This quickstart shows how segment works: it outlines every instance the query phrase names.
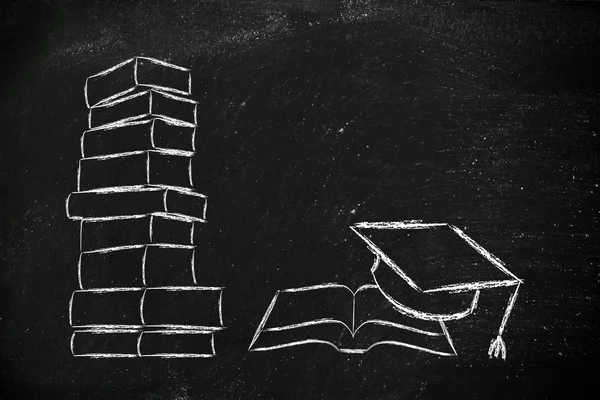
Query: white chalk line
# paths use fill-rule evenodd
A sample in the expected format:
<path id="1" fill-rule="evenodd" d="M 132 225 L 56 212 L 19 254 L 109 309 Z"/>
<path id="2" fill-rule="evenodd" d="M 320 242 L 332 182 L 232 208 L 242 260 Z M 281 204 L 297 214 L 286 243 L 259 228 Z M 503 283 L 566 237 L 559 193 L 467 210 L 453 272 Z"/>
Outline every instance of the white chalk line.
<path id="1" fill-rule="evenodd" d="M 222 287 L 221 286 L 219 296 L 218 305 L 219 319 L 221 326 L 224 326 L 222 308 L 223 292 L 224 288 Z"/>
<path id="2" fill-rule="evenodd" d="M 285 344 L 270 346 L 259 347 L 248 349 L 251 351 L 259 352 L 260 351 L 268 351 L 292 347 L 308 344 L 325 344 L 330 346 L 337 350 L 339 353 L 350 354 L 363 354 L 369 351 L 376 346 L 381 345 L 393 345 L 401 347 L 405 347 L 425 352 L 442 356 L 455 356 L 456 354 L 439 351 L 398 341 L 382 341 L 374 343 L 366 349 L 359 349 L 341 348 L 332 343 L 331 342 L 317 339 L 308 339 L 304 340 L 291 342 Z"/>
<path id="3" fill-rule="evenodd" d="M 285 293 L 292 293 L 297 292 L 312 291 L 321 289 L 338 288 L 342 288 L 347 290 L 354 294 L 354 292 L 347 286 L 335 283 L 323 283 L 325 284 L 320 284 L 309 286 L 294 288 L 283 289 L 278 292 Z"/>
<path id="4" fill-rule="evenodd" d="M 144 88 L 148 88 L 154 90 L 163 94 L 168 94 L 170 93 L 178 95 L 186 96 L 192 94 L 182 90 L 170 87 L 153 84 L 147 83 L 138 83 L 138 87 Z"/>
<path id="5" fill-rule="evenodd" d="M 152 121 L 150 125 L 150 140 L 151 146 L 152 148 L 156 148 L 155 140 L 154 136 L 155 134 L 155 130 L 156 118 L 155 118 L 150 121 Z"/>
<path id="6" fill-rule="evenodd" d="M 192 141 L 192 150 L 195 154 L 196 150 L 196 146 L 195 144 L 196 138 L 196 131 L 197 127 L 194 127 L 193 129 L 191 143 Z"/>
<path id="7" fill-rule="evenodd" d="M 191 225 L 190 230 L 190 244 L 194 244 L 195 223 L 194 222 L 190 222 Z"/>
<path id="8" fill-rule="evenodd" d="M 193 185 L 192 167 L 192 159 L 193 158 L 189 157 L 188 166 L 188 175 L 190 187 L 192 187 L 193 189 L 194 183 Z"/>
<path id="9" fill-rule="evenodd" d="M 504 273 L 520 283 L 522 283 L 522 281 L 507 269 L 502 261 L 481 246 L 468 236 L 460 229 L 453 225 L 449 225 L 451 229 L 455 232 L 473 248 L 485 258 L 489 261 L 500 270 Z"/>
<path id="10" fill-rule="evenodd" d="M 140 299 L 139 312 L 140 310 L 140 317 L 142 325 L 142 326 L 146 326 L 146 323 L 144 317 L 144 306 L 146 294 L 148 290 L 149 289 L 145 288 Z"/>
<path id="11" fill-rule="evenodd" d="M 147 286 L 146 273 L 146 265 L 147 253 L 149 246 L 144 246 L 144 251 L 142 257 L 142 282 L 145 288 Z"/>
<path id="12" fill-rule="evenodd" d="M 118 251 L 137 249 L 145 248 L 150 247 L 164 248 L 179 249 L 186 249 L 193 250 L 197 247 L 194 245 L 183 245 L 163 243 L 148 243 L 146 244 L 130 245 L 110 247 L 82 252 L 82 254 L 106 253 Z"/>
<path id="13" fill-rule="evenodd" d="M 115 65 L 108 68 L 90 76 L 89 77 L 88 79 L 91 78 L 102 76 L 104 76 L 127 64 L 133 62 L 131 61 L 135 61 L 135 57 L 132 57 Z"/>
<path id="14" fill-rule="evenodd" d="M 487 289 L 512 286 L 519 285 L 521 281 L 513 280 L 503 280 L 499 281 L 486 281 L 476 282 L 464 284 L 454 284 L 441 286 L 433 289 L 428 289 L 423 291 L 423 293 L 450 292 L 472 291 L 474 290 Z"/>
<path id="15" fill-rule="evenodd" d="M 263 329 L 263 332 L 270 331 L 282 331 L 295 329 L 310 326 L 319 325 L 332 324 L 341 325 L 345 327 L 351 335 L 353 333 L 351 328 L 346 324 L 342 321 L 330 318 L 320 318 L 322 319 L 313 320 L 300 323 L 293 324 Z"/>
<path id="16" fill-rule="evenodd" d="M 78 258 L 77 269 L 78 275 L 78 279 L 79 287 L 82 291 L 84 289 L 82 281 L 82 265 L 81 267 L 82 261 L 82 257 L 84 253 L 82 252 L 81 252 Z"/>
<path id="17" fill-rule="evenodd" d="M 146 152 L 146 158 L 145 162 L 146 172 L 146 181 L 145 183 L 149 185 L 150 183 L 151 185 L 150 176 L 150 153 L 148 152 Z"/>
<path id="18" fill-rule="evenodd" d="M 386 326 L 402 329 L 413 332 L 429 336 L 440 336 L 443 334 L 439 332 L 433 332 L 420 329 L 416 328 L 406 325 L 378 319 L 370 319 L 365 321 L 356 328 L 353 337 L 360 329 L 360 328 L 366 325 L 371 324 Z"/>
<path id="19" fill-rule="evenodd" d="M 154 220 L 154 216 L 152 213 L 149 218 L 150 220 L 148 226 L 149 239 L 149 243 L 153 243 L 154 242 L 153 237 L 153 230 Z"/>
<path id="20" fill-rule="evenodd" d="M 169 216 L 176 217 L 180 220 L 184 220 L 188 222 L 197 222 L 206 223 L 206 220 L 199 217 L 192 217 L 184 214 L 178 213 L 168 212 L 170 213 L 162 212 L 155 212 L 151 213 L 144 214 L 122 215 L 117 215 L 105 217 L 97 217 L 75 216 L 70 216 L 69 219 L 79 221 L 84 220 L 92 222 L 99 222 L 117 220 L 131 219 L 133 217 L 144 217 L 149 215 L 162 216 Z"/>
<path id="21" fill-rule="evenodd" d="M 74 193 L 102 194 L 123 193 L 131 193 L 146 192 L 168 190 L 174 191 L 186 195 L 198 197 L 207 198 L 207 196 L 194 192 L 189 188 L 169 185 L 157 184 L 153 184 L 139 185 L 117 186 L 102 188 L 73 192 Z"/>
<path id="22" fill-rule="evenodd" d="M 443 333 L 447 340 L 449 344 L 453 351 L 454 355 L 458 355 L 458 353 L 457 353 L 454 345 L 450 335 L 444 322 L 445 321 L 440 320 L 439 323 L 442 329 Z"/>
<path id="23" fill-rule="evenodd" d="M 81 189 L 81 160 L 78 161 L 77 174 L 77 191 L 80 191 Z"/>
<path id="24" fill-rule="evenodd" d="M 176 218 L 180 220 L 184 220 L 187 222 L 195 222 L 206 223 L 206 219 L 199 217 L 192 217 L 184 214 L 171 212 L 167 212 L 163 213 L 162 212 L 158 212 L 154 214 L 160 217 L 168 215 L 174 217 L 178 217 Z M 206 206 L 206 201 L 205 203 L 205 208 Z"/>
<path id="25" fill-rule="evenodd" d="M 188 103 L 196 105 L 198 104 L 198 102 L 192 99 L 184 97 L 177 96 L 171 93 L 163 92 L 152 89 L 153 92 L 162 96 L 170 99 Z"/>
<path id="26" fill-rule="evenodd" d="M 127 64 L 135 60 L 135 58 L 130 58 L 109 68 L 88 77 L 86 79 L 84 87 L 84 96 L 86 105 L 89 109 L 91 106 L 89 101 L 88 90 L 88 83 L 90 79 L 106 75 Z M 123 94 L 124 92 L 121 92 L 117 94 L 110 97 L 117 97 Z M 134 90 L 134 88 L 132 88 L 125 91 L 125 92 Z M 95 103 L 96 104 L 99 102 Z"/>
<path id="27" fill-rule="evenodd" d="M 72 328 L 77 330 L 86 329 L 90 330 L 95 329 L 115 330 L 116 329 L 133 329 L 137 330 L 148 329 L 159 329 L 182 330 L 191 330 L 195 331 L 200 330 L 214 332 L 225 330 L 227 327 L 219 326 L 196 325 L 176 324 L 84 324 L 82 325 L 71 325 Z"/>
<path id="28" fill-rule="evenodd" d="M 197 282 L 195 268 L 195 250 L 196 249 L 192 250 L 191 263 L 191 270 L 193 282 L 195 284 L 197 284 Z"/>
<path id="29" fill-rule="evenodd" d="M 80 163 L 82 161 L 94 160 L 99 161 L 114 159 L 124 158 L 137 155 L 148 154 L 148 155 L 153 154 L 165 155 L 172 156 L 189 158 L 193 157 L 194 153 L 195 152 L 175 149 L 152 148 L 154 149 L 150 149 L 138 150 L 116 153 L 112 153 L 103 155 L 84 157 L 80 159 Z"/>
<path id="30" fill-rule="evenodd" d="M 440 314 L 428 313 L 416 310 L 406 306 L 398 302 L 381 287 L 374 273 L 373 278 L 383 296 L 393 305 L 395 309 L 404 314 L 417 319 L 432 321 L 437 321 L 444 320 L 444 321 L 461 319 L 471 314 L 474 310 L 476 308 L 479 297 L 479 289 L 475 293 L 469 308 L 460 312 L 448 314 Z"/>
<path id="31" fill-rule="evenodd" d="M 169 121 L 160 115 L 154 115 L 147 119 L 124 121 L 115 121 L 114 123 L 106 124 L 101 126 L 90 128 L 83 133 L 106 131 L 109 131 L 117 129 L 126 127 L 154 123 L 157 119 L 168 125 L 170 125 L 194 129 L 196 129 L 196 125 L 187 122 L 183 122 L 176 119 L 168 118 L 178 123 L 173 123 Z"/>
<path id="32" fill-rule="evenodd" d="M 186 72 L 190 72 L 190 69 L 183 67 L 154 58 L 145 56 L 137 56 L 136 59 L 140 59 L 150 61 L 153 63 L 159 64 L 159 65 L 179 70 Z M 192 74 L 188 74 L 189 77 Z M 192 93 L 187 93 L 190 94 Z"/>
<path id="33" fill-rule="evenodd" d="M 437 227 L 447 226 L 447 223 L 424 223 L 420 220 L 405 220 L 407 221 L 385 222 L 362 222 L 354 224 L 353 227 L 361 229 L 386 229 L 390 230 L 401 229 L 429 229 Z"/>
<path id="34" fill-rule="evenodd" d="M 382 260 L 389 266 L 393 269 L 395 273 L 401 277 L 411 287 L 418 292 L 422 292 L 422 289 L 400 268 L 376 245 L 367 237 L 361 233 L 353 226 L 349 227 L 366 243 L 368 247 L 378 258 L 378 260 Z M 376 268 L 375 266 L 372 268 Z"/>
<path id="35" fill-rule="evenodd" d="M 138 354 L 120 353 L 86 353 L 84 354 L 73 354 L 74 357 L 89 358 L 95 358 L 99 359 L 106 358 L 135 358 L 139 357 Z"/>
<path id="36" fill-rule="evenodd" d="M 132 99 L 144 96 L 150 96 L 151 91 L 153 90 L 149 89 L 123 97 L 120 97 L 112 101 L 108 102 L 103 102 L 99 104 L 89 107 L 90 111 L 91 110 L 98 108 L 109 108 L 121 103 L 128 101 Z"/>
<path id="37" fill-rule="evenodd" d="M 275 305 L 277 299 L 279 295 L 280 291 L 278 290 L 275 294 L 268 307 L 256 330 L 252 340 L 250 344 L 249 349 L 250 350 L 260 335 Z"/>
<path id="38" fill-rule="evenodd" d="M 506 324 L 514 306 L 518 293 L 521 283 L 519 283 L 510 298 L 501 323 L 499 330 L 498 336 L 501 336 L 503 334 Z"/>

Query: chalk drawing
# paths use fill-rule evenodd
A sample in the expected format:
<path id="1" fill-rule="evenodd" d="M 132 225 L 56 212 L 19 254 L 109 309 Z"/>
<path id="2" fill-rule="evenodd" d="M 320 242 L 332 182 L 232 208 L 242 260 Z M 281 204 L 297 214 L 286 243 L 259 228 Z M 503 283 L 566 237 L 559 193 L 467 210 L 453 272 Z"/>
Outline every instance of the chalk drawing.
<path id="1" fill-rule="evenodd" d="M 502 336 L 515 303 L 520 286 L 523 282 L 507 269 L 504 263 L 455 226 L 447 223 L 424 223 L 418 220 L 395 222 L 362 222 L 350 227 L 367 245 L 369 249 L 376 256 L 371 272 L 375 282 L 381 292 L 398 311 L 411 317 L 424 320 L 457 320 L 467 317 L 476 309 L 481 291 L 502 287 L 515 287 L 506 307 L 496 338 L 491 341 L 488 353 L 490 357 L 501 357 L 506 360 L 506 346 Z M 403 304 L 389 290 L 392 278 L 404 282 L 404 289 L 409 288 L 413 290 L 416 296 L 439 293 L 455 296 L 473 293 L 473 299 L 469 309 L 443 315 L 429 313 L 424 310 L 416 310 Z M 401 266 L 396 263 L 388 250 L 396 251 L 405 244 L 414 246 L 398 253 L 406 257 L 413 249 L 422 253 L 411 257 L 408 263 L 406 258 L 400 258 Z M 448 251 L 461 251 L 457 262 L 446 262 Z M 391 279 L 382 280 L 378 277 L 383 268 L 394 273 Z M 425 268 L 424 263 L 435 263 L 436 268 Z M 377 242 L 376 237 L 392 239 L 385 242 Z M 427 242 L 415 249 L 415 244 Z M 422 272 L 426 270 L 431 271 L 430 276 Z M 392 233 L 381 235 L 382 231 Z M 409 239 L 410 235 L 417 240 Z M 443 252 L 435 252 L 441 248 Z M 418 276 L 418 281 L 413 275 Z"/>
<path id="2" fill-rule="evenodd" d="M 197 102 L 190 98 L 192 91 L 191 73 L 189 69 L 150 57 L 133 57 L 87 78 L 84 87 L 84 96 L 88 112 L 88 128 L 80 137 L 81 158 L 77 170 L 77 190 L 66 197 L 66 217 L 80 222 L 80 254 L 77 267 L 79 288 L 73 292 L 69 305 L 69 321 L 73 329 L 70 346 L 74 356 L 97 358 L 130 357 L 211 357 L 215 355 L 215 334 L 224 328 L 222 308 L 222 287 L 199 286 L 194 262 L 196 246 L 194 233 L 199 224 L 206 223 L 207 196 L 194 191 L 192 160 L 196 152 Z"/>
<path id="3" fill-rule="evenodd" d="M 522 281 L 509 271 L 501 261 L 455 226 L 447 223 L 426 223 L 416 220 L 393 222 L 361 222 L 350 227 L 366 244 L 375 257 L 371 270 L 374 283 L 361 286 L 354 292 L 346 286 L 333 283 L 277 291 L 258 326 L 249 348 L 252 351 L 266 351 L 307 344 L 327 344 L 340 352 L 361 354 L 378 345 L 392 345 L 405 347 L 437 355 L 456 356 L 457 352 L 445 322 L 467 318 L 477 307 L 482 291 L 503 287 L 514 287 L 496 337 L 492 340 L 488 352 L 489 357 L 506 359 L 506 345 L 502 337 Z M 361 330 L 370 325 L 395 329 L 392 333 L 380 328 L 375 330 L 367 341 L 343 340 L 343 332 L 330 326 L 341 327 L 350 334 L 351 339 L 357 339 Z M 380 315 L 387 306 L 395 312 Z M 317 293 L 325 291 L 332 293 L 324 297 Z M 344 312 L 343 303 L 352 304 Z M 328 326 L 328 329 L 313 329 L 317 326 Z M 344 292 L 351 293 L 351 298 L 344 297 Z M 365 297 L 362 293 L 369 293 L 371 297 Z M 362 317 L 356 313 L 361 308 Z M 379 341 L 378 335 L 386 337 Z"/>
<path id="4" fill-rule="evenodd" d="M 381 315 L 381 304 L 386 301 L 381 295 L 377 286 L 372 284 L 364 285 L 353 291 L 346 286 L 334 283 L 327 283 L 318 285 L 277 291 L 261 321 L 249 347 L 249 351 L 266 351 L 302 345 L 319 343 L 328 345 L 342 353 L 362 354 L 377 346 L 387 345 L 404 347 L 443 356 L 452 356 L 456 355 L 452 341 L 443 321 L 414 321 L 399 313 L 390 313 L 386 316 Z M 290 302 L 297 302 L 299 307 L 304 307 L 310 297 L 319 294 L 318 292 L 331 292 L 333 296 L 326 297 L 344 296 L 344 292 L 351 294 L 347 300 L 351 316 L 346 323 L 341 313 L 332 312 L 324 318 L 301 320 L 297 316 L 299 322 L 283 323 L 271 320 L 273 311 L 278 307 L 286 308 Z M 305 328 L 317 325 L 328 325 L 334 327 L 335 332 L 333 336 L 339 340 L 329 340 Z M 359 341 L 359 334 L 368 327 L 375 331 L 375 335 Z M 280 338 L 272 333 L 289 331 L 293 334 Z M 339 339 L 343 336 L 344 330 L 350 335 L 348 340 Z M 376 338 L 378 333 L 388 338 L 384 340 Z M 357 308 L 365 311 L 360 318 L 357 312 Z M 295 316 L 290 316 L 292 322 Z M 264 339 L 268 334 L 269 338 Z"/>

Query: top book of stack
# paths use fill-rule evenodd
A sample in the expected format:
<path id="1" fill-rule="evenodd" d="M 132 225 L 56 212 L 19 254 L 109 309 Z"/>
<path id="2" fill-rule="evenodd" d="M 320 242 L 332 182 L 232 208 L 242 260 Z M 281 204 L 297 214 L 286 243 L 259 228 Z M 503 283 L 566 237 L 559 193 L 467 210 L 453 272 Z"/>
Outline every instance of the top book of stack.
<path id="1" fill-rule="evenodd" d="M 186 96 L 191 94 L 191 74 L 189 69 L 148 57 L 134 57 L 87 78 L 85 86 L 85 100 L 88 108 L 105 104 L 132 92 L 137 88 L 154 89 L 164 92 Z"/>

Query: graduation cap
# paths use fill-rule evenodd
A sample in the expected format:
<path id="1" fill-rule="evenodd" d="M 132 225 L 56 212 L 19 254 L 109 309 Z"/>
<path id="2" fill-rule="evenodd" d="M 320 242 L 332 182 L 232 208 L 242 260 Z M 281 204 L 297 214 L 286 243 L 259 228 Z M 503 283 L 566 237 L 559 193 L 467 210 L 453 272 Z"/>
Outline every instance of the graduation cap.
<path id="1" fill-rule="evenodd" d="M 502 287 L 515 286 L 514 291 L 510 297 L 496 338 L 492 340 L 488 352 L 489 356 L 506 358 L 506 346 L 502 338 L 503 331 L 516 299 L 520 285 L 523 281 L 510 272 L 505 266 L 503 262 L 486 250 L 457 227 L 447 223 L 424 223 L 420 221 L 413 220 L 398 222 L 361 222 L 350 227 L 367 245 L 369 249 L 376 256 L 371 271 L 374 281 L 385 298 L 400 312 L 417 319 L 443 321 L 456 320 L 469 316 L 476 308 L 481 290 Z"/>

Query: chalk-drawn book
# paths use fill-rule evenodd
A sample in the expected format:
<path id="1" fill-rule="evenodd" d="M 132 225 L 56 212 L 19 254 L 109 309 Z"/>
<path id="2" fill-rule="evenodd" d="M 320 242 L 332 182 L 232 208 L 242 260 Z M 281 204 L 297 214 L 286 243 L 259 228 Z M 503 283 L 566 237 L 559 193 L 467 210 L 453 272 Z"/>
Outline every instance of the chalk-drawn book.
<path id="1" fill-rule="evenodd" d="M 72 327 L 76 328 L 137 329 L 160 328 L 173 329 L 190 329 L 214 331 L 223 329 L 222 310 L 222 287 L 185 286 L 183 287 L 121 288 L 113 288 L 82 290 L 75 290 L 71 298 L 69 312 L 69 319 Z"/>
<path id="2" fill-rule="evenodd" d="M 86 329 L 73 332 L 70 343 L 71 353 L 77 357 L 102 358 L 122 358 L 145 357 L 176 358 L 199 358 L 215 356 L 214 332 L 199 330 L 170 330 L 166 329 L 158 330 L 118 329 Z"/>
<path id="3" fill-rule="evenodd" d="M 190 70 L 161 60 L 147 57 L 134 57 L 87 78 L 85 85 L 85 97 L 86 105 L 90 107 L 107 102 L 132 92 L 138 87 L 158 89 L 162 91 L 185 95 L 191 94 L 191 77 Z"/>
<path id="4" fill-rule="evenodd" d="M 197 122 L 197 102 L 188 98 L 178 96 L 152 89 L 119 98 L 108 103 L 102 103 L 90 108 L 88 114 L 88 128 L 92 128 L 114 126 L 130 121 L 151 117 L 159 117 L 174 124 L 183 126 L 194 127 Z"/>
<path id="5" fill-rule="evenodd" d="M 169 150 L 174 153 L 192 156 L 195 150 L 195 134 L 196 128 L 172 123 L 159 118 L 151 118 L 137 121 L 133 121 L 106 128 L 96 128 L 83 132 L 81 139 L 81 156 L 84 158 L 128 153 L 147 150 Z"/>
<path id="6" fill-rule="evenodd" d="M 118 247 L 147 244 L 161 244 L 190 245 L 194 244 L 194 230 L 200 229 L 201 223 L 195 223 L 185 218 L 166 214 L 158 215 L 148 214 L 150 215 L 127 217 L 110 220 L 93 220 L 86 219 L 81 221 L 80 238 L 80 250 L 83 252 Z"/>
<path id="7" fill-rule="evenodd" d="M 265 351 L 307 344 L 326 344 L 343 353 L 364 353 L 376 346 L 385 345 L 406 347 L 443 356 L 452 356 L 456 355 L 452 342 L 443 321 L 431 321 L 414 319 L 396 311 L 375 285 L 364 285 L 353 291 L 346 286 L 333 283 L 278 291 L 269 306 L 255 334 L 249 349 L 253 351 Z"/>
<path id="8" fill-rule="evenodd" d="M 129 153 L 85 158 L 80 159 L 78 173 L 78 190 L 80 191 L 114 187 L 144 185 L 148 184 L 170 186 L 189 189 L 193 188 L 192 171 L 192 156 L 184 155 L 166 150 L 142 150 Z"/>
<path id="9" fill-rule="evenodd" d="M 80 289 L 93 289 L 126 287 L 185 286 L 197 284 L 195 258 L 195 245 L 149 244 L 142 244 L 81 252 L 78 263 L 78 277 Z"/>
<path id="10" fill-rule="evenodd" d="M 109 220 L 125 217 L 140 216 L 153 213 L 157 215 L 168 214 L 175 215 L 195 221 L 206 221 L 207 196 L 188 190 L 148 185 L 143 186 L 129 186 L 113 188 L 106 190 L 102 189 L 70 193 L 66 200 L 66 211 L 68 218 L 76 220 L 89 219 L 100 219 Z"/>

